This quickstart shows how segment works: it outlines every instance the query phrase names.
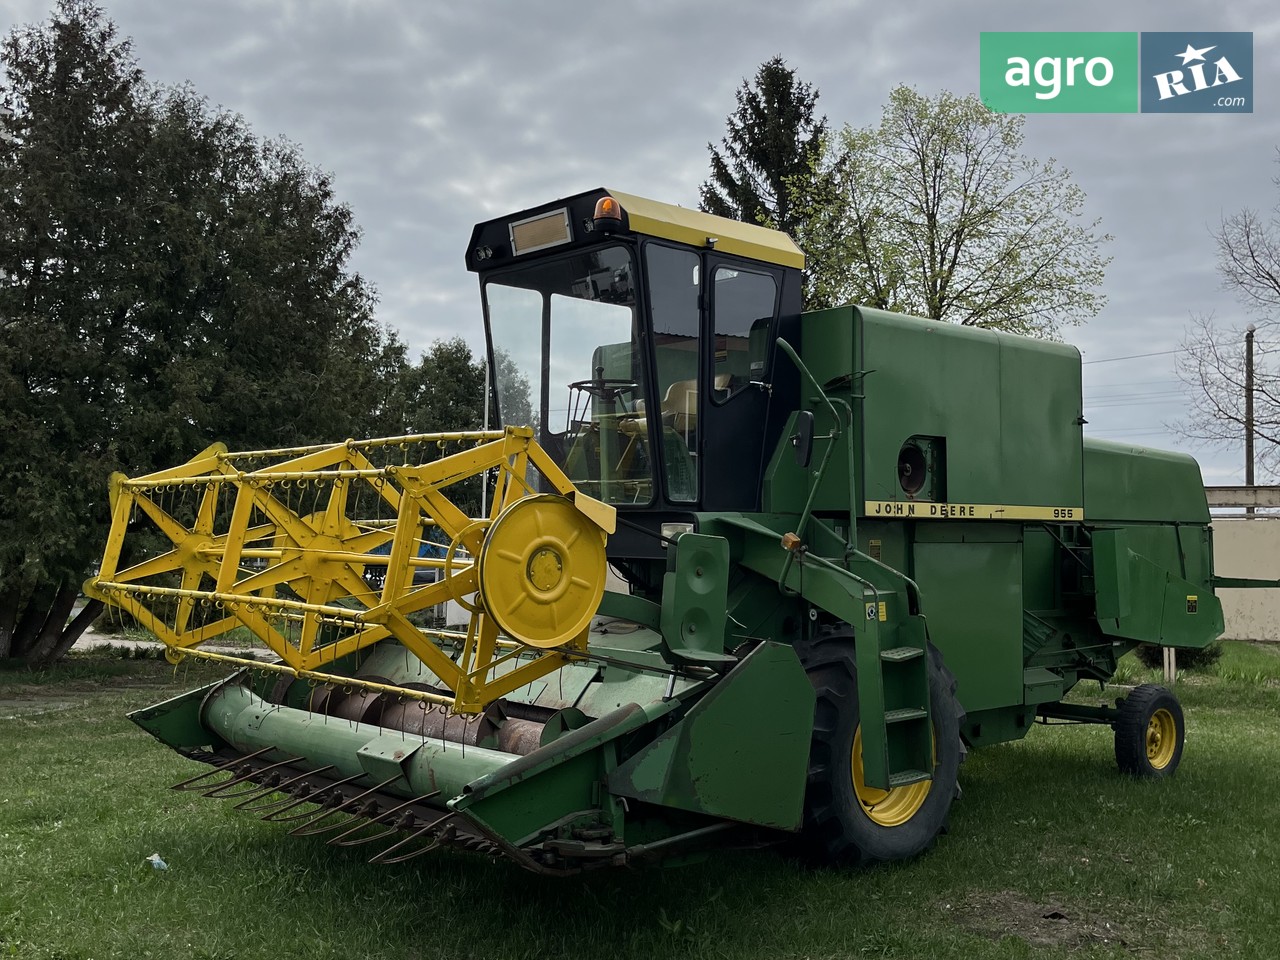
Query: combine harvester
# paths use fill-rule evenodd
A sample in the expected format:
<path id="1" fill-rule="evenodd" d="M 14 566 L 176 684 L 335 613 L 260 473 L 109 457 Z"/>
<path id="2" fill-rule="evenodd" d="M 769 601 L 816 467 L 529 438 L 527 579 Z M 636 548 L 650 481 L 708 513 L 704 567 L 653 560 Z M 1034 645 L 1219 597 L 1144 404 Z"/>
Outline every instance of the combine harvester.
<path id="1" fill-rule="evenodd" d="M 599 189 L 476 226 L 466 260 L 480 280 L 496 412 L 504 428 L 236 453 L 215 445 L 174 470 L 112 481 L 113 524 L 100 572 L 86 592 L 127 611 L 168 645 L 171 661 L 199 658 L 242 667 L 229 678 L 131 715 L 153 737 L 212 768 L 181 785 L 341 845 L 379 844 L 373 861 L 398 862 L 444 844 L 508 856 L 529 869 L 554 874 L 650 861 L 707 847 L 789 841 L 818 862 L 858 864 L 909 858 L 930 847 L 946 825 L 965 748 L 1022 738 L 1037 719 L 1110 725 L 1120 770 L 1146 778 L 1172 775 L 1183 753 L 1183 712 L 1167 689 L 1142 685 L 1113 706 L 1063 702 L 1080 680 L 1106 681 L 1137 642 L 1203 648 L 1224 628 L 1214 585 L 1209 517 L 1199 469 L 1191 457 L 1082 438 L 1081 359 L 1072 347 L 853 307 L 801 313 L 801 253 L 785 234 Z M 256 661 L 206 649 L 234 628 L 247 627 L 277 658 Z M 451 599 L 470 612 L 465 630 L 422 628 L 421 612 Z M 610 565 L 626 586 L 605 590 Z M 140 559 L 157 535 L 168 549 Z"/>

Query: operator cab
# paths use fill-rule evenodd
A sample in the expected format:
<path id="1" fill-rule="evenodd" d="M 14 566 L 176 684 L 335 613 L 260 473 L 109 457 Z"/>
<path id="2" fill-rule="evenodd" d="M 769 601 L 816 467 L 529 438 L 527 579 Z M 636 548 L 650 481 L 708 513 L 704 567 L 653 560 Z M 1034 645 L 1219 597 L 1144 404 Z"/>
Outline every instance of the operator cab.
<path id="1" fill-rule="evenodd" d="M 797 341 L 803 255 L 784 233 L 601 189 L 477 225 L 467 253 L 467 267 L 479 273 L 490 361 L 491 407 L 501 424 L 533 426 L 539 442 L 584 493 L 616 506 L 625 519 L 657 533 L 663 523 L 680 523 L 699 511 L 758 511 L 762 474 L 791 408 L 770 398 L 794 396 L 794 370 L 774 361 L 776 337 Z M 623 527 L 610 543 L 611 556 L 659 556 L 662 545 L 652 537 L 638 543 Z"/>

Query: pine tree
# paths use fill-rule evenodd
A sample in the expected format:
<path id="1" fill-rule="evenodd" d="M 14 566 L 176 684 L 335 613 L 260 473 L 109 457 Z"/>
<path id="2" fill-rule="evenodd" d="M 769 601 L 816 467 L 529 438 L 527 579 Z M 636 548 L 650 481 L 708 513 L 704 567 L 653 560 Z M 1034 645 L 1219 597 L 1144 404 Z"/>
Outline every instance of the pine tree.
<path id="1" fill-rule="evenodd" d="M 710 142 L 711 177 L 701 185 L 701 209 L 709 213 L 794 233 L 800 222 L 795 200 L 796 192 L 819 176 L 818 171 L 827 119 L 813 117 L 819 94 L 811 84 L 801 83 L 779 55 L 761 65 L 753 81 L 744 80 L 736 94 L 737 108 L 726 118 L 727 133 L 718 149 Z"/>

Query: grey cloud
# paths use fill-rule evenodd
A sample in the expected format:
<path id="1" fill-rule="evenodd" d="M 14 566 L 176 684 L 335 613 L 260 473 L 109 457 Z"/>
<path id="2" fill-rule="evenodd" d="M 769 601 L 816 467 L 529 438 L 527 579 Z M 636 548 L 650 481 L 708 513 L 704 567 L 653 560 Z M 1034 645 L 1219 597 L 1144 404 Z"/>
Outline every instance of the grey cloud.
<path id="1" fill-rule="evenodd" d="M 466 4 L 370 2 L 104 0 L 153 81 L 190 81 L 213 102 L 244 114 L 261 137 L 283 134 L 300 143 L 310 161 L 334 173 L 337 189 L 366 231 L 355 265 L 381 290 L 380 316 L 417 348 L 459 331 L 480 346 L 475 279 L 462 268 L 463 249 L 474 221 L 602 184 L 692 206 L 707 169 L 706 143 L 719 141 L 738 84 L 776 53 L 821 90 L 820 106 L 834 125 L 873 123 L 891 87 L 904 82 L 923 91 L 976 92 L 981 30 L 1180 30 L 1188 27 L 1255 31 L 1256 113 L 1242 116 L 1032 116 L 1026 121 L 1026 150 L 1043 159 L 1055 156 L 1089 195 L 1087 212 L 1115 237 L 1106 289 L 1111 302 L 1097 319 L 1067 334 L 1092 359 L 1175 349 L 1191 312 L 1215 312 L 1227 322 L 1243 312 L 1219 286 L 1209 231 L 1226 212 L 1274 204 L 1274 147 L 1280 140 L 1280 114 L 1270 81 L 1280 68 L 1280 16 L 1270 2 L 1244 0 L 1207 15 L 1202 4 L 1178 0 L 1137 11 L 1099 0 L 1063 6 L 988 0 L 959 4 L 937 0 L 892 6 L 836 0 L 808 3 L 567 2 Z M 1086 384 L 1171 376 L 1172 355 L 1142 361 L 1086 366 Z M 1095 418 L 1100 430 L 1142 429 L 1178 417 L 1179 405 L 1111 409 Z M 50 5 L 29 0 L 0 0 L 0 26 L 43 18 Z M 1228 473 L 1237 454 L 1211 454 L 1208 469 Z"/>

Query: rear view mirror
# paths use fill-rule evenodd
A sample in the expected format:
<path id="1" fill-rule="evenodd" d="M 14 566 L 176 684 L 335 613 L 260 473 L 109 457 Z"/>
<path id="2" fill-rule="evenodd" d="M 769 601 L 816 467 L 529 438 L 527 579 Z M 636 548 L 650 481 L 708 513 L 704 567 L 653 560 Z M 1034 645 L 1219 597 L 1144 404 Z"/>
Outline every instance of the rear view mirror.
<path id="1" fill-rule="evenodd" d="M 810 465 L 814 434 L 814 414 L 810 411 L 799 411 L 795 419 L 795 431 L 790 438 L 798 467 L 806 468 Z"/>

